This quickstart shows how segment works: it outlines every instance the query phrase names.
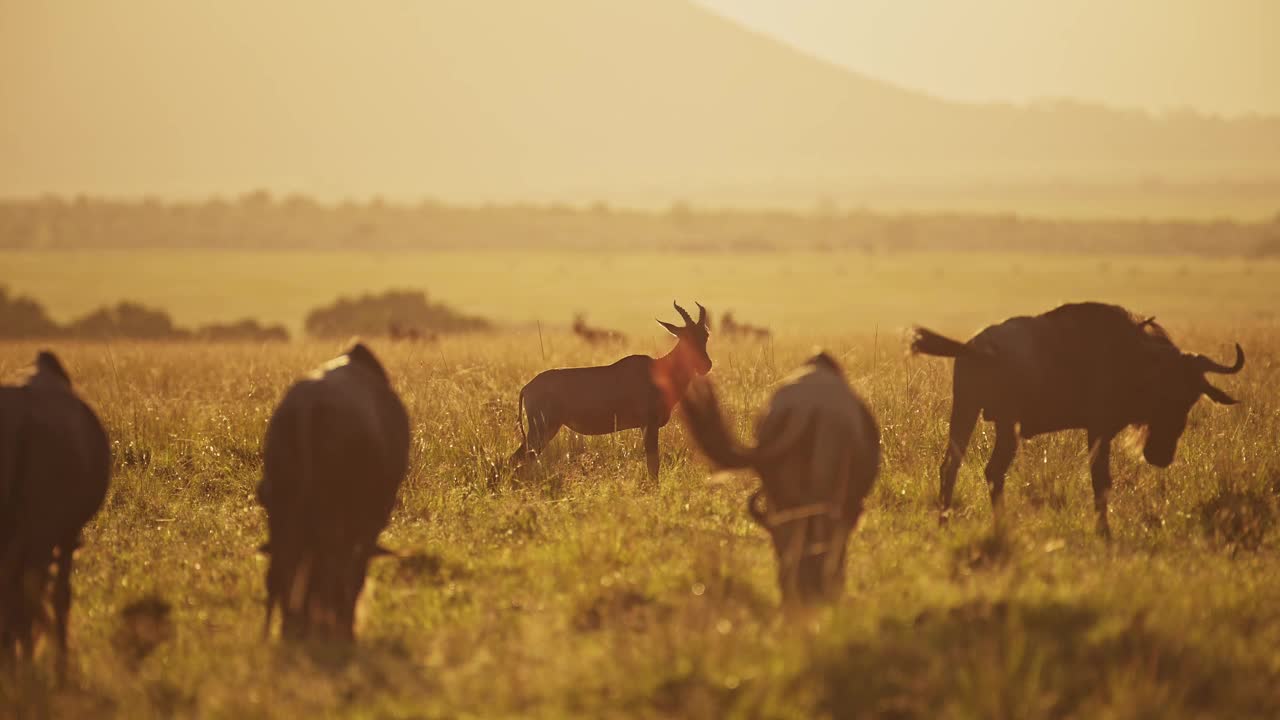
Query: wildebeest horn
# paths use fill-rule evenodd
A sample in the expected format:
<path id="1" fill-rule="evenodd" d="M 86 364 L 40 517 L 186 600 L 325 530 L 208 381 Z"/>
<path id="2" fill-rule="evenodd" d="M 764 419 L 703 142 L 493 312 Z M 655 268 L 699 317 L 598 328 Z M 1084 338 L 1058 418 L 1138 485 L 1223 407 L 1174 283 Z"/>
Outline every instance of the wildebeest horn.
<path id="1" fill-rule="evenodd" d="M 697 322 L 699 326 L 700 325 L 705 327 L 707 324 L 707 313 L 706 308 L 696 301 L 695 302 L 699 310 L 699 317 Z"/>
<path id="2" fill-rule="evenodd" d="M 1221 364 L 1203 355 L 1194 355 L 1193 361 L 1200 372 L 1208 373 L 1227 374 L 1234 374 L 1240 372 L 1244 365 L 1245 359 L 1241 346 L 1237 343 L 1235 346 L 1236 352 L 1236 359 L 1233 365 L 1229 367 Z"/>
<path id="3" fill-rule="evenodd" d="M 768 525 L 766 508 L 764 506 L 764 498 L 761 490 L 757 490 L 749 497 L 747 505 L 750 516 L 759 524 L 763 526 Z"/>
<path id="4" fill-rule="evenodd" d="M 681 316 L 685 322 L 686 326 L 690 326 L 695 323 L 687 311 L 682 308 L 676 301 L 673 301 L 673 307 Z"/>

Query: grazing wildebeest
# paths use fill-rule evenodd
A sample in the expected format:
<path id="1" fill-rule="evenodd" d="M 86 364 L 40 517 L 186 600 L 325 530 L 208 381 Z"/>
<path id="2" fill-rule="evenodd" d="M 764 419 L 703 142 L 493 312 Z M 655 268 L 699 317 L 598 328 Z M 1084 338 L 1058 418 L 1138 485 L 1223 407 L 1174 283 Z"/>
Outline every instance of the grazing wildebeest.
<path id="1" fill-rule="evenodd" d="M 722 316 L 720 328 L 721 332 L 728 336 L 738 336 L 765 340 L 771 338 L 771 331 L 767 328 L 737 321 L 732 312 L 726 311 Z"/>
<path id="2" fill-rule="evenodd" d="M 1181 352 L 1154 319 L 1141 320 L 1119 306 L 1097 303 L 1066 304 L 1036 317 L 1015 317 L 987 328 L 964 344 L 919 327 L 911 347 L 914 353 L 955 358 L 949 443 L 940 469 L 940 499 L 943 521 L 947 516 L 958 470 L 979 414 L 996 426 L 995 446 L 985 471 L 994 510 L 999 511 L 1006 473 L 1016 452 L 1019 439 L 1067 429 L 1087 430 L 1098 532 L 1108 537 L 1107 500 L 1111 485 L 1110 444 L 1118 432 L 1131 425 L 1146 428 L 1144 458 L 1161 469 L 1172 463 L 1178 441 L 1186 426 L 1189 412 L 1201 394 L 1218 403 L 1231 405 L 1237 401 L 1209 383 L 1205 373 L 1235 374 L 1244 366 L 1244 353 L 1237 344 L 1235 364 L 1227 367 L 1203 356 Z"/>
<path id="3" fill-rule="evenodd" d="M 408 465 L 409 433 L 407 414 L 378 359 L 362 344 L 356 344 L 348 352 L 290 388 L 271 417 L 264 444 L 264 470 L 257 496 L 268 515 L 269 542 L 262 548 L 270 557 L 266 580 L 267 599 L 264 633 L 269 635 L 273 608 L 281 608 L 282 634 L 287 638 L 304 638 L 314 633 L 323 639 L 353 640 L 355 609 L 371 557 L 387 553 L 376 542 L 387 524 Z"/>
<path id="4" fill-rule="evenodd" d="M 0 388 L 0 656 L 25 655 L 32 658 L 37 630 L 48 623 L 44 604 L 50 592 L 56 648 L 56 670 L 60 681 L 66 677 L 68 621 L 72 600 L 71 578 L 73 559 L 84 526 L 98 512 L 108 488 L 111 462 L 108 438 L 95 413 L 74 393 L 68 373 L 54 354 L 44 351 L 37 354 L 34 373 L 24 386 Z"/>
<path id="5" fill-rule="evenodd" d="M 846 544 L 863 510 L 863 502 L 878 475 L 880 457 L 879 432 L 875 419 L 860 397 L 853 391 L 836 361 L 826 353 L 817 354 L 779 384 L 756 428 L 756 448 L 742 447 L 729 432 L 710 382 L 695 382 L 682 406 L 689 432 L 713 465 L 725 469 L 750 468 L 760 475 L 762 487 L 751 495 L 747 507 L 752 518 L 770 533 L 778 563 L 778 578 L 784 602 L 805 604 L 837 598 L 843 588 Z"/>
<path id="6" fill-rule="evenodd" d="M 642 428 L 649 478 L 656 480 L 659 472 L 658 431 L 666 424 L 692 378 L 710 371 L 712 363 L 707 352 L 708 332 L 706 310 L 698 303 L 699 317 L 695 322 L 679 304 L 672 303 L 685 322 L 682 327 L 658 320 L 660 325 L 677 338 L 677 344 L 669 353 L 656 359 L 645 355 L 630 355 L 608 366 L 556 369 L 541 372 L 520 390 L 518 415 L 528 416 L 528 430 L 520 419 L 522 442 L 507 462 L 518 467 L 537 456 L 564 425 L 583 435 L 601 435 L 629 429 Z"/>
<path id="7" fill-rule="evenodd" d="M 573 332 L 589 344 L 619 343 L 625 341 L 625 335 L 618 331 L 602 328 L 594 328 L 587 325 L 583 314 L 577 314 L 574 319 L 572 327 Z"/>

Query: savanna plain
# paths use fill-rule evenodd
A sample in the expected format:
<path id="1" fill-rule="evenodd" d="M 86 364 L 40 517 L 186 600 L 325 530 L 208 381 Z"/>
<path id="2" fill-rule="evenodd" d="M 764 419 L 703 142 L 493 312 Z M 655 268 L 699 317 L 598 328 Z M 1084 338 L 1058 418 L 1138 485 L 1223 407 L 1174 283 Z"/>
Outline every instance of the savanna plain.
<path id="1" fill-rule="evenodd" d="M 410 285 L 506 324 L 496 331 L 412 344 L 365 337 L 385 364 L 411 415 L 411 467 L 383 542 L 400 555 L 373 563 L 354 650 L 288 647 L 262 638 L 265 517 L 254 498 L 266 420 L 289 383 L 346 348 L 347 342 L 299 340 L 287 343 L 11 341 L 0 344 L 0 377 L 16 381 L 41 346 L 55 348 L 112 437 L 113 486 L 76 557 L 70 680 L 58 688 L 50 656 L 0 677 L 0 715 L 16 717 L 535 717 L 1266 718 L 1280 712 L 1280 322 L 1280 264 L 1273 260 L 1086 254 L 788 252 L 766 253 L 287 252 L 122 250 L 77 252 L 15 251 L 0 254 L 0 283 L 45 299 L 56 316 L 127 296 L 168 308 L 184 322 L 250 314 L 300 327 L 304 308 L 345 293 Z M 672 298 L 771 326 L 771 341 L 711 337 L 712 376 L 742 439 L 774 384 L 820 345 L 835 353 L 882 426 L 883 469 L 849 549 L 847 588 L 834 606 L 796 615 L 780 609 L 771 545 L 745 512 L 753 476 L 710 473 L 675 420 L 660 433 L 662 469 L 658 485 L 647 483 L 638 431 L 588 439 L 561 433 L 531 476 L 519 479 L 490 469 L 519 443 L 515 399 L 522 384 L 549 367 L 609 362 L 629 352 L 660 353 L 670 345 L 651 318 L 672 320 Z M 957 515 L 944 527 L 936 520 L 937 470 L 946 438 L 951 364 L 907 355 L 905 335 L 912 322 L 963 337 L 985 324 L 1085 299 L 1112 301 L 1160 319 L 1183 349 L 1229 361 L 1236 341 L 1249 358 L 1242 374 L 1217 380 L 1241 405 L 1197 404 L 1173 465 L 1162 472 L 1143 463 L 1136 436 L 1116 442 L 1111 542 L 1095 536 L 1084 433 L 1062 433 L 1025 441 L 1009 475 L 1004 521 L 994 525 L 982 473 L 993 435 L 980 425 L 959 478 Z M 573 310 L 629 334 L 615 346 L 587 346 L 564 329 Z"/>

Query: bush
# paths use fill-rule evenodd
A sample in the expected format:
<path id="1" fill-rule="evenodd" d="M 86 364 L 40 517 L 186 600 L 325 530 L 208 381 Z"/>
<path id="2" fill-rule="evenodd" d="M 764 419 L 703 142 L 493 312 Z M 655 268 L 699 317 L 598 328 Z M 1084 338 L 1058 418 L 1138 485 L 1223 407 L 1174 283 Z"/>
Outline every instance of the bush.
<path id="1" fill-rule="evenodd" d="M 283 325 L 262 325 L 256 320 L 249 318 L 245 318 L 234 322 L 225 324 L 214 323 L 199 327 L 194 333 L 195 338 L 202 340 L 216 341 L 288 342 L 289 334 Z"/>
<path id="2" fill-rule="evenodd" d="M 70 334 L 78 338 L 91 339 L 125 338 L 134 339 L 172 339 L 190 337 L 189 331 L 177 328 L 166 311 L 153 309 L 128 301 L 124 301 L 113 307 L 102 308 L 72 322 L 67 329 Z"/>
<path id="3" fill-rule="evenodd" d="M 355 299 L 341 298 L 331 305 L 315 309 L 308 314 L 305 323 L 307 333 L 318 338 L 348 337 L 356 335 L 386 336 L 393 326 L 415 330 L 419 332 L 445 334 L 491 330 L 492 324 L 486 319 L 462 314 L 442 303 L 430 303 L 425 292 L 392 290 L 380 295 L 367 294 Z"/>
<path id="4" fill-rule="evenodd" d="M 61 331 L 58 325 L 49 318 L 45 310 L 36 300 L 23 296 L 10 296 L 7 287 L 0 286 L 0 338 L 44 338 L 57 336 Z"/>

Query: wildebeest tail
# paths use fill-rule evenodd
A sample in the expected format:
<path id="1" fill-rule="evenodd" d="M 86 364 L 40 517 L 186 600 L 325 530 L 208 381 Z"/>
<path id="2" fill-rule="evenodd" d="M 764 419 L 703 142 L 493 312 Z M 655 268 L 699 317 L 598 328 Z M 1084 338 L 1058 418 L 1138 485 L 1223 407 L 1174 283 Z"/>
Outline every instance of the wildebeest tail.
<path id="1" fill-rule="evenodd" d="M 917 326 L 910 348 L 913 353 L 933 356 L 950 357 L 958 357 L 968 352 L 968 346 L 964 343 L 948 338 L 930 330 Z"/>
<path id="2" fill-rule="evenodd" d="M 709 381 L 697 378 L 689 387 L 681 403 L 685 424 L 696 444 L 714 466 L 723 469 L 737 469 L 753 466 L 753 452 L 739 443 L 732 435 L 727 425 L 714 390 Z"/>
<path id="3" fill-rule="evenodd" d="M 527 435 L 524 422 L 524 399 L 525 391 L 523 387 L 518 395 L 517 423 L 520 430 L 522 447 L 527 446 Z"/>

